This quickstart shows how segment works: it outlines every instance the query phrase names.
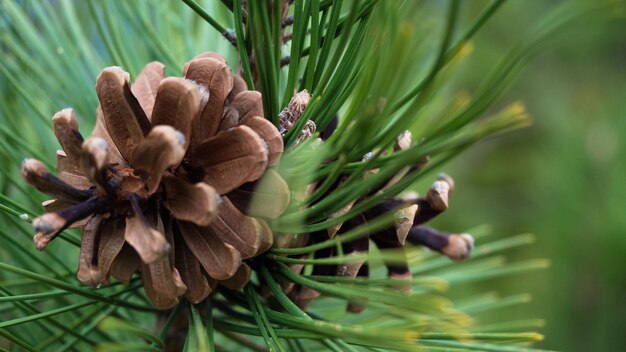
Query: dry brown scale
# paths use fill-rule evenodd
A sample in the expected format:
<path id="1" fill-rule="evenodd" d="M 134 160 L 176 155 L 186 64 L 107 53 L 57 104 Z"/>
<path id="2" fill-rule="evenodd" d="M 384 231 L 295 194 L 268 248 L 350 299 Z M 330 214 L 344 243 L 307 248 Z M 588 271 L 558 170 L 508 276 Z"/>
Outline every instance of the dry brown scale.
<path id="1" fill-rule="evenodd" d="M 277 163 L 283 151 L 283 141 L 280 132 L 264 118 L 260 92 L 248 91 L 243 80 L 232 74 L 223 57 L 214 53 L 203 53 L 185 64 L 184 77 L 165 77 L 164 66 L 157 62 L 148 63 L 131 86 L 129 74 L 118 67 L 106 67 L 97 78 L 96 88 L 100 103 L 96 113 L 97 121 L 92 136 L 83 141 L 72 109 L 64 109 L 53 116 L 54 131 L 63 151 L 57 151 L 57 176 L 52 175 L 41 162 L 30 159 L 24 161 L 22 171 L 24 178 L 39 190 L 55 199 L 43 203 L 47 212 L 32 222 L 37 232 L 34 238 L 37 249 L 43 249 L 67 227 L 81 227 L 82 233 L 78 278 L 84 284 L 94 286 L 109 283 L 110 275 L 126 283 L 140 269 L 146 295 L 157 308 L 168 308 L 177 304 L 181 295 L 195 304 L 207 297 L 218 284 L 234 289 L 241 288 L 249 281 L 251 270 L 242 260 L 260 255 L 272 246 L 273 236 L 269 226 L 260 218 L 276 218 L 287 208 L 290 198 L 288 186 L 271 167 Z M 260 184 L 268 184 L 272 192 L 272 202 L 265 207 L 251 209 L 250 202 Z"/>
<path id="2" fill-rule="evenodd" d="M 283 136 L 289 130 L 290 130 L 303 114 L 310 100 L 310 95 L 306 89 L 299 92 L 296 92 L 287 105 L 279 114 L 279 130 Z M 294 144 L 300 143 L 314 135 L 316 131 L 316 124 L 311 120 L 307 120 L 300 132 Z"/>

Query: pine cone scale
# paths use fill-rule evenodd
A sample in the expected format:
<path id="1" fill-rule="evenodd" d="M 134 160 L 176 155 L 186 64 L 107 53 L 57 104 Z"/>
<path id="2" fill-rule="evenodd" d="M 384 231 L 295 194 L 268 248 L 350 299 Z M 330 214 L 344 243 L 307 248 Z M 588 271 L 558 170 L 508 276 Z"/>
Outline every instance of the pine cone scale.
<path id="1" fill-rule="evenodd" d="M 185 149 L 187 149 L 191 136 L 191 127 L 193 119 L 197 116 L 200 111 L 203 95 L 209 95 L 205 90 L 200 90 L 196 84 L 190 81 L 181 78 L 173 77 L 168 77 L 161 82 L 155 100 L 152 118 L 152 123 L 154 126 L 161 125 L 168 125 L 181 132 L 185 139 Z"/>
<path id="2" fill-rule="evenodd" d="M 253 257 L 258 253 L 262 239 L 262 234 L 259 232 L 260 228 L 256 223 L 256 219 L 243 215 L 226 197 L 222 206 L 216 220 L 209 225 L 207 229 L 212 235 L 216 236 L 226 243 L 237 249 L 240 253 L 243 259 L 247 259 Z"/>
<path id="3" fill-rule="evenodd" d="M 103 70 L 97 80 L 96 89 L 99 98 L 107 132 L 122 156 L 127 160 L 132 160 L 132 152 L 138 143 L 142 141 L 144 134 L 125 96 L 124 87 L 127 83 L 129 79 L 129 74 L 117 67 L 111 67 Z"/>
<path id="4" fill-rule="evenodd" d="M 195 166 L 202 168 L 205 174 L 204 181 L 213 186 L 221 194 L 227 193 L 248 182 L 256 180 L 263 174 L 267 166 L 267 151 L 262 140 L 257 133 L 247 126 L 239 126 L 228 131 L 223 131 L 203 142 L 194 152 L 194 160 Z"/>
<path id="5" fill-rule="evenodd" d="M 185 74 L 185 78 L 191 80 L 204 87 L 209 91 L 209 98 L 204 108 L 199 116 L 195 118 L 193 122 L 194 138 L 191 145 L 196 145 L 208 138 L 216 134 L 219 129 L 224 109 L 224 100 L 231 90 L 233 85 L 233 80 L 229 69 L 225 62 L 217 60 L 213 58 L 195 58 L 190 61 Z"/>
<path id="6" fill-rule="evenodd" d="M 165 188 L 166 199 L 164 205 L 176 219 L 192 222 L 201 226 L 205 226 L 211 223 L 218 212 L 218 207 L 221 201 L 218 194 L 213 187 L 201 182 L 192 184 L 175 177 L 169 176 L 164 179 L 163 184 Z"/>
<path id="7" fill-rule="evenodd" d="M 141 107 L 145 112 L 148 119 L 152 121 L 153 109 L 155 105 L 156 97 L 161 81 L 165 79 L 165 66 L 159 62 L 151 62 L 145 66 L 143 70 L 139 74 L 131 87 L 131 92 L 137 99 Z"/>
<path id="8" fill-rule="evenodd" d="M 205 230 L 204 231 L 192 224 L 181 221 L 179 224 L 182 235 L 186 242 L 190 250 L 202 266 L 209 276 L 217 280 L 224 280 L 229 278 L 234 275 L 237 269 L 242 263 L 241 254 L 233 247 L 223 242 L 218 238 Z"/>

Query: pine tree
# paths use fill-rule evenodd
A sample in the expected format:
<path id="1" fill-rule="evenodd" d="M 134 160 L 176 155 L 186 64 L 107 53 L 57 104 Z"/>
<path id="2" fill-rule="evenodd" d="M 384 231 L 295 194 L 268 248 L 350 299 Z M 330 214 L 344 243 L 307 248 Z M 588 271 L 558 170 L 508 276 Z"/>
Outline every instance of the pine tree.
<path id="1" fill-rule="evenodd" d="M 464 191 L 449 175 L 432 175 L 454 156 L 487 137 L 527 126 L 531 120 L 519 101 L 498 110 L 493 107 L 527 60 L 559 39 L 576 18 L 605 21 L 611 5 L 563 6 L 525 32 L 469 95 L 450 91 L 457 66 L 472 53 L 472 39 L 505 1 L 491 1 L 468 25 L 459 21 L 463 3 L 362 0 L 82 1 L 6 1 L 1 2 L 0 119 L 0 183 L 1 237 L 6 244 L 0 248 L 0 347 L 9 350 L 46 351 L 66 350 L 275 351 L 458 350 L 521 351 L 543 337 L 534 331 L 542 321 L 513 319 L 492 327 L 472 322 L 472 312 L 494 310 L 529 300 L 526 294 L 500 298 L 485 293 L 453 303 L 445 294 L 450 286 L 545 268 L 549 263 L 542 259 L 504 264 L 500 252 L 534 242 L 530 234 L 484 243 L 484 227 L 454 235 L 425 225 L 448 209 L 454 193 Z M 419 179 L 433 182 L 421 197 L 412 190 Z"/>

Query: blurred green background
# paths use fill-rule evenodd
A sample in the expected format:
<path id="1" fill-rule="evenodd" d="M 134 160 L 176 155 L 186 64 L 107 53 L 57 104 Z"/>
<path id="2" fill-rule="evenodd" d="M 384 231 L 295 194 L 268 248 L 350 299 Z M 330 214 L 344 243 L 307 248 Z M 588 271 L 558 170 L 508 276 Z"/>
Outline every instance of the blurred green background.
<path id="1" fill-rule="evenodd" d="M 493 236 L 502 237 L 528 232 L 536 234 L 537 242 L 514 254 L 520 258 L 549 258 L 552 264 L 550 269 L 504 279 L 485 281 L 482 290 L 499 289 L 506 293 L 527 292 L 533 295 L 532 303 L 508 309 L 498 317 L 484 317 L 496 320 L 535 317 L 545 318 L 546 326 L 541 330 L 547 338 L 536 347 L 569 351 L 622 351 L 626 343 L 626 219 L 624 202 L 626 194 L 626 27 L 623 15 L 615 14 L 622 19 L 603 26 L 592 26 L 583 19 L 578 22 L 578 31 L 534 58 L 525 68 L 501 102 L 500 107 L 517 100 L 522 101 L 535 122 L 532 127 L 480 143 L 442 169 L 454 176 L 457 186 L 449 212 L 437 221 L 439 227 L 459 231 L 487 222 L 493 227 Z M 476 38 L 474 53 L 463 64 L 463 77 L 457 88 L 461 91 L 476 82 L 520 37 L 529 26 L 561 1 L 511 1 L 504 5 Z M 465 3 L 462 13 L 470 19 L 483 2 L 476 4 Z"/>

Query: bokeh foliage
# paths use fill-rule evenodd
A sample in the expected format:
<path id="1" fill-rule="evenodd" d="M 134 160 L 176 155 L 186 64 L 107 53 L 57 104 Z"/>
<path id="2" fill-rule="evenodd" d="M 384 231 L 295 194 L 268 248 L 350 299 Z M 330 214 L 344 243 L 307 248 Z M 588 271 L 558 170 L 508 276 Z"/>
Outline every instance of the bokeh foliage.
<path id="1" fill-rule="evenodd" d="M 568 38 L 547 49 L 526 67 L 506 97 L 524 102 L 534 121 L 532 127 L 480 145 L 450 165 L 450 171 L 470 192 L 460 192 L 452 208 L 459 213 L 439 220 L 439 226 L 460 227 L 481 223 L 486 217 L 498 236 L 527 231 L 536 234 L 536 244 L 515 252 L 517 258 L 530 258 L 538 255 L 551 259 L 551 268 L 520 280 L 516 278 L 485 283 L 509 292 L 529 292 L 533 294 L 532 303 L 507 310 L 504 314 L 521 315 L 531 311 L 545 319 L 546 339 L 537 345 L 549 349 L 569 351 L 602 351 L 621 350 L 626 341 L 619 327 L 625 326 L 626 306 L 622 303 L 625 286 L 626 246 L 624 207 L 626 166 L 624 162 L 626 127 L 624 116 L 626 109 L 626 26 L 623 1 L 614 11 L 616 22 L 593 26 L 586 17 L 576 21 L 578 30 L 568 32 Z M 475 56 L 464 69 L 465 87 L 480 78 L 479 72 L 493 59 L 502 55 L 502 47 L 527 28 L 527 23 L 559 5 L 551 1 L 511 2 L 484 29 L 483 35 L 477 38 Z M 483 317 L 491 321 L 501 319 L 498 314 Z"/>

